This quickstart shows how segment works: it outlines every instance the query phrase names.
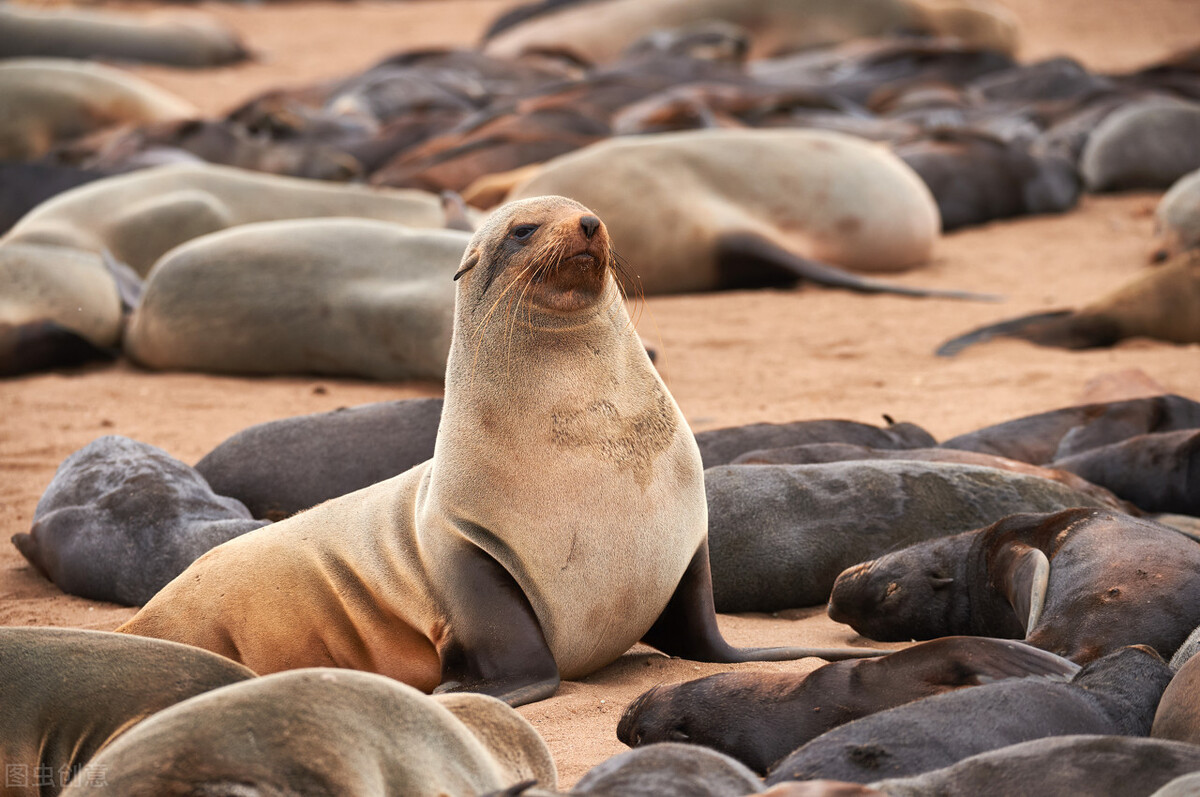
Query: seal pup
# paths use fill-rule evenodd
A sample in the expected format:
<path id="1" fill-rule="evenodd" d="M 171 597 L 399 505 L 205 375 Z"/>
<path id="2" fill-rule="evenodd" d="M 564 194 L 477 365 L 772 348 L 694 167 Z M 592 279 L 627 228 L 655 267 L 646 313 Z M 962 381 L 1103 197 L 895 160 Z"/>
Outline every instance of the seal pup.
<path id="1" fill-rule="evenodd" d="M 275 220 L 324 217 L 354 217 L 396 222 L 416 227 L 444 227 L 445 215 L 438 196 L 419 190 L 379 189 L 254 173 L 232 167 L 191 163 L 158 167 L 103 179 L 58 195 L 31 211 L 0 240 L 0 255 L 10 243 L 64 246 L 99 253 L 103 249 L 144 276 L 158 259 L 170 249 L 193 238 L 241 224 Z"/>
<path id="2" fill-rule="evenodd" d="M 1164 261 L 1183 251 L 1200 248 L 1200 168 L 1177 180 L 1160 200 L 1155 210 L 1156 232 L 1161 244 L 1152 257 L 1156 261 Z"/>
<path id="3" fill-rule="evenodd" d="M 376 403 L 277 420 L 251 426 L 224 440 L 194 466 L 218 494 L 241 500 L 255 517 L 279 520 L 325 501 L 392 477 L 432 458 L 443 402 L 441 398 L 424 398 Z"/>
<path id="4" fill-rule="evenodd" d="M 705 469 L 730 463 L 739 456 L 753 450 L 814 443 L 851 443 L 883 449 L 905 449 L 936 445 L 935 439 L 926 431 L 915 424 L 904 422 L 897 423 L 884 415 L 887 425 L 883 428 L 853 421 L 834 419 L 803 420 L 786 423 L 757 423 L 703 431 L 695 434 Z"/>
<path id="5" fill-rule="evenodd" d="M 100 750 L 133 726 L 160 711 L 196 695 L 255 677 L 249 669 L 210 652 L 174 643 L 105 632 L 75 629 L 2 627 L 0 631 L 0 731 L 0 759 L 6 767 L 5 797 L 46 797 L 54 794 Z"/>
<path id="6" fill-rule="evenodd" d="M 980 530 L 922 543 L 849 568 L 836 579 L 827 609 L 831 619 L 848 624 L 866 637 L 883 641 L 925 639 L 954 633 L 1015 638 L 1083 664 L 1124 645 L 1145 644 L 1170 657 L 1200 621 L 1200 546 L 1170 526 L 1108 510 L 1076 508 L 1055 513 L 1013 515 Z"/>
<path id="7" fill-rule="evenodd" d="M 115 124 L 178 120 L 194 117 L 198 112 L 190 104 L 133 75 L 105 65 L 64 59 L 42 58 L 0 59 L 0 99 L 6 111 L 0 117 L 0 160 L 32 160 L 45 154 L 57 143 Z M 0 14 L 12 13 L 11 5 L 0 6 Z"/>
<path id="8" fill-rule="evenodd" d="M 1104 735 L 1067 735 L 1020 743 L 970 757 L 948 767 L 905 778 L 880 780 L 870 784 L 881 793 L 897 797 L 924 797 L 935 794 L 945 797 L 1059 797 L 1070 794 L 1074 797 L 1178 797 L 1194 795 L 1195 791 L 1171 791 L 1168 783 L 1200 768 L 1200 746 L 1143 737 Z"/>
<path id="9" fill-rule="evenodd" d="M 155 797 L 166 794 L 284 794 L 401 797 L 470 797 L 534 777 L 548 777 L 550 789 L 556 787 L 551 753 L 533 727 L 509 706 L 478 694 L 474 705 L 458 700 L 451 708 L 407 685 L 375 674 L 327 668 L 316 668 L 256 678 L 205 694 L 164 710 L 122 736 L 97 755 L 63 792 L 63 796 L 118 794 L 127 797 Z M 505 729 L 504 736 L 495 733 L 497 723 Z M 493 704 L 481 710 L 482 700 Z"/>
<path id="10" fill-rule="evenodd" d="M 819 778 L 871 784 L 883 777 L 902 777 L 947 767 L 973 755 L 1044 737 L 1081 734 L 1147 736 L 1156 706 L 1171 676 L 1168 666 L 1151 648 L 1140 645 L 1122 648 L 1086 665 L 1068 681 L 1049 678 L 1012 679 L 936 695 L 863 717 L 836 728 L 802 746 L 772 768 L 766 783 Z"/>
<path id="11" fill-rule="evenodd" d="M 1143 337 L 1179 344 L 1200 343 L 1200 314 L 1195 311 L 1200 305 L 1200 250 L 1191 250 L 1152 270 L 1113 292 L 1077 310 L 1041 312 L 981 327 L 945 342 L 936 350 L 937 356 L 954 356 L 970 345 L 1001 337 L 1022 339 L 1039 345 L 1075 349 L 1109 347 L 1126 338 Z"/>
<path id="12" fill-rule="evenodd" d="M 1200 490 L 1196 490 L 1197 482 L 1196 474 L 1200 473 L 1200 428 L 1135 436 L 1123 441 L 1095 448 L 1055 461 L 1052 467 L 1076 474 L 1094 484 L 1104 487 L 1147 512 L 1200 516 Z"/>
<path id="13" fill-rule="evenodd" d="M 853 290 L 923 296 L 981 297 L 953 292 L 926 291 L 858 276 L 853 271 L 892 272 L 913 268 L 929 259 L 940 225 L 936 204 L 928 189 L 913 170 L 885 149 L 845 134 L 819 130 L 703 130 L 609 139 L 554 159 L 510 194 L 510 200 L 557 193 L 575 198 L 608 219 L 619 251 L 634 273 L 624 283 L 630 293 L 658 294 L 790 284 L 802 279 Z"/>
<path id="14" fill-rule="evenodd" d="M 820 734 L 854 719 L 928 696 L 1005 679 L 1042 675 L 1070 676 L 1079 670 L 1079 665 L 1023 643 L 979 637 L 943 637 L 876 658 L 829 663 L 807 674 L 728 672 L 678 684 L 657 686 L 641 695 L 627 707 L 617 727 L 617 738 L 631 747 L 671 740 L 706 746 L 731 756 L 763 775 L 772 764 Z"/>
<path id="15" fill-rule="evenodd" d="M 1160 97 L 1151 97 L 1139 102 L 1127 103 L 1105 117 L 1088 137 L 1079 162 L 1080 172 L 1087 190 L 1092 192 L 1126 190 L 1138 188 L 1166 189 L 1184 175 L 1200 167 L 1200 103 Z"/>
<path id="16" fill-rule="evenodd" d="M 217 547 L 173 580 L 119 631 L 188 642 L 229 656 L 262 673 L 322 664 L 374 671 L 427 690 L 486 692 L 516 705 L 551 696 L 562 678 L 579 678 L 611 662 L 640 639 L 670 655 L 717 661 L 874 655 L 866 649 L 733 649 L 721 637 L 713 610 L 703 473 L 695 440 L 634 331 L 615 280 L 608 233 L 592 211 L 566 198 L 552 197 L 510 203 L 495 211 L 473 236 L 458 272 L 454 329 L 445 382 L 445 400 L 433 458 L 399 476 L 331 501 Z"/>
<path id="17" fill-rule="evenodd" d="M 1096 402 L 1061 408 L 1006 421 L 954 437 L 941 443 L 940 447 L 1002 456 L 1036 465 L 1044 465 L 1089 449 L 1127 439 L 1142 434 L 1200 428 L 1200 403 L 1179 395 L 1166 394 L 1107 402 Z"/>
<path id="18" fill-rule="evenodd" d="M 189 67 L 204 67 L 228 64 L 246 59 L 249 54 L 234 31 L 211 17 L 197 13 L 183 13 L 130 15 L 68 7 L 44 8 L 23 7 L 6 3 L 0 7 L 0 59 L 36 56 L 49 56 L 67 59 L 86 59 L 143 62 Z"/>
<path id="19" fill-rule="evenodd" d="M 112 434 L 97 439 L 72 454 L 61 464 L 36 507 L 30 532 L 13 535 L 12 543 L 39 572 L 68 594 L 131 606 L 141 606 L 199 556 L 220 543 L 267 524 L 254 518 L 238 500 L 217 495 L 197 472 L 158 447 Z"/>
<path id="20" fill-rule="evenodd" d="M 1050 512 L 1078 506 L 1109 507 L 1107 503 L 1042 477 L 967 464 L 911 461 L 856 461 L 813 465 L 728 465 L 705 470 L 708 505 L 708 539 L 712 556 L 713 589 L 718 612 L 769 611 L 825 604 L 837 578 L 846 568 L 908 545 L 975 529 L 1015 512 Z"/>
<path id="21" fill-rule="evenodd" d="M 366 219 L 332 218 L 284 220 L 241 225 L 187 241 L 160 259 L 150 271 L 141 300 L 129 321 L 123 348 L 132 360 L 149 369 L 249 374 L 331 374 L 386 380 L 443 378 L 453 319 L 454 287 L 451 278 L 471 236 L 456 230 L 413 229 L 394 223 Z"/>

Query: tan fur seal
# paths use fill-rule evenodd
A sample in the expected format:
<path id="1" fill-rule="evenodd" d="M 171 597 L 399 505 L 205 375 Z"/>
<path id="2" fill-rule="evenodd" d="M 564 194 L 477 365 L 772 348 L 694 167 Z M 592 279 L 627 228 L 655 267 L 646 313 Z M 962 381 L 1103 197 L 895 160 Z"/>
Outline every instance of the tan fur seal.
<path id="1" fill-rule="evenodd" d="M 234 168 L 204 164 L 185 164 L 154 168 L 100 180 L 61 194 L 28 213 L 0 242 L 0 259 L 10 242 L 64 246 L 95 252 L 105 249 L 144 276 L 156 260 L 173 247 L 190 239 L 235 225 L 262 221 L 333 216 L 367 218 L 398 222 L 419 227 L 443 227 L 445 217 L 439 197 L 422 191 L 377 189 L 260 174 Z"/>
<path id="2" fill-rule="evenodd" d="M 254 677 L 253 671 L 209 652 L 167 642 L 104 632 L 59 628 L 26 628 L 0 627 L 0 761 L 5 767 L 4 797 L 43 797 L 54 794 L 98 752 L 125 731 L 158 712 L 196 695 Z"/>
<path id="3" fill-rule="evenodd" d="M 486 691 L 515 705 L 549 697 L 563 678 L 579 678 L 614 660 L 640 639 L 669 654 L 714 661 L 792 658 L 803 655 L 870 655 L 866 650 L 733 649 L 721 638 L 713 609 L 703 474 L 696 442 L 636 335 L 615 282 L 608 233 L 589 209 L 558 196 L 507 204 L 493 213 L 472 239 L 460 269 L 444 407 L 432 459 L 396 477 L 331 501 L 215 548 L 178 576 L 119 631 L 183 641 L 228 655 L 261 673 L 324 664 L 375 671 L 425 689 Z"/>
<path id="4" fill-rule="evenodd" d="M 608 219 L 619 252 L 633 273 L 626 279 L 626 290 L 648 294 L 675 293 L 793 282 L 802 278 L 858 290 L 945 295 L 861 278 L 842 270 L 892 272 L 911 268 L 927 261 L 940 231 L 936 201 L 915 172 L 883 148 L 844 134 L 814 130 L 708 130 L 610 139 L 553 160 L 511 194 L 509 199 L 558 194 L 578 200 Z"/>
<path id="5" fill-rule="evenodd" d="M 532 725 L 508 705 L 483 695 L 456 696 L 448 703 L 376 674 L 329 669 L 312 669 L 258 678 L 209 693 L 164 710 L 124 735 L 91 761 L 62 795 L 120 795 L 124 797 L 161 797 L 165 795 L 222 795 L 229 797 L 260 795 L 317 795 L 397 797 L 469 797 L 531 779 L 545 780 L 547 789 L 557 786 L 551 753 Z"/>
<path id="6" fill-rule="evenodd" d="M 751 57 L 760 57 L 781 51 L 828 45 L 856 38 L 908 32 L 923 32 L 954 36 L 972 44 L 1012 52 L 1016 45 L 1016 27 L 1012 14 L 992 3 L 976 2 L 963 3 L 943 2 L 924 7 L 904 0 L 611 0 L 601 3 L 560 4 L 547 2 L 548 13 L 528 17 L 505 29 L 492 32 L 483 49 L 490 55 L 512 57 L 538 51 L 567 52 L 589 63 L 610 62 L 635 41 L 654 30 L 683 27 L 707 20 L 718 20 L 740 26 L 751 34 Z"/>
<path id="7" fill-rule="evenodd" d="M 0 61 L 0 134 L 0 160 L 30 160 L 45 154 L 57 143 L 118 123 L 142 123 L 186 119 L 196 115 L 195 107 L 134 75 L 104 65 L 64 59 L 29 58 Z M 3 6 L 0 13 L 12 13 L 11 8 Z"/>
<path id="8" fill-rule="evenodd" d="M 1200 343 L 1200 249 L 1185 252 L 1109 294 L 1079 309 L 1037 313 L 981 327 L 944 343 L 935 351 L 940 356 L 953 356 L 968 346 L 996 338 L 1017 338 L 1041 345 L 1071 349 L 1107 347 L 1127 338 L 1142 337 L 1180 344 Z"/>
<path id="9" fill-rule="evenodd" d="M 245 59 L 248 54 L 234 31 L 209 16 L 196 13 L 134 15 L 84 10 L 72 7 L 32 8 L 7 3 L 0 7 L 0 58 L 43 56 L 77 59 L 98 59 L 157 63 L 178 66 L 203 67 L 230 63 Z"/>
<path id="10" fill-rule="evenodd" d="M 1156 209 L 1156 232 L 1160 240 L 1160 247 L 1154 255 L 1154 260 L 1165 260 L 1183 251 L 1200 248 L 1200 168 L 1181 178 L 1164 194 Z"/>
<path id="11" fill-rule="evenodd" d="M 189 241 L 168 253 L 153 267 L 125 338 L 125 352 L 138 363 L 153 369 L 255 374 L 319 373 L 389 380 L 418 379 L 440 380 L 444 374 L 453 321 L 454 287 L 451 279 L 471 236 L 456 230 L 421 230 L 383 221 L 339 218 L 290 220 L 241 225 Z"/>

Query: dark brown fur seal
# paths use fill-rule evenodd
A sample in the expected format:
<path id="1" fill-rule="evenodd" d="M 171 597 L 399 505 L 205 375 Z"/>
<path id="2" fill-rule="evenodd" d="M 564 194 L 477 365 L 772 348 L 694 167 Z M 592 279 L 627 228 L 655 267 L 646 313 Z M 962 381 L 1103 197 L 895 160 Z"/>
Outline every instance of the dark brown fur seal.
<path id="1" fill-rule="evenodd" d="M 829 603 L 829 615 L 871 638 L 882 640 L 927 639 L 948 634 L 965 634 L 1017 638 L 1083 664 L 1124 645 L 1145 644 L 1169 658 L 1200 622 L 1200 545 L 1170 527 L 1106 510 L 1076 508 L 1050 514 L 1020 514 L 1005 518 L 984 529 L 922 543 L 848 569 L 837 578 Z"/>
<path id="2" fill-rule="evenodd" d="M 831 663 L 802 676 L 788 673 L 723 673 L 680 684 L 658 686 L 643 694 L 627 707 L 616 730 L 619 740 L 632 747 L 664 741 L 680 741 L 709 747 L 732 756 L 761 774 L 802 744 L 839 725 L 866 715 L 932 695 L 1004 679 L 1041 675 L 1073 675 L 1080 666 L 1058 656 L 1019 642 L 978 637 L 948 637 L 923 643 L 878 658 Z"/>
<path id="3" fill-rule="evenodd" d="M 640 639 L 670 654 L 716 661 L 870 655 L 872 650 L 734 649 L 721 638 L 713 609 L 703 477 L 697 445 L 632 327 L 613 276 L 609 238 L 600 220 L 585 207 L 559 196 L 508 204 L 492 214 L 472 239 L 458 274 L 454 336 L 447 368 L 445 400 L 433 458 L 396 477 L 332 501 L 217 547 L 172 582 L 119 630 L 182 641 L 224 653 L 263 673 L 322 664 L 376 671 L 427 690 L 487 692 L 517 705 L 551 696 L 562 678 L 581 677 L 609 663 Z"/>
<path id="4" fill-rule="evenodd" d="M 919 426 L 905 422 L 896 423 L 888 419 L 885 428 L 852 421 L 831 419 L 793 421 L 789 423 L 758 423 L 703 431 L 695 434 L 705 469 L 731 463 L 738 457 L 753 450 L 816 443 L 842 443 L 863 445 L 881 449 L 903 449 L 924 447 L 937 444 L 934 438 Z"/>
<path id="5" fill-rule="evenodd" d="M 1200 429 L 1139 435 L 1120 442 L 1098 447 L 1055 461 L 1052 467 L 1076 474 L 1084 479 L 1108 489 L 1146 512 L 1200 516 L 1200 491 L 1196 477 L 1200 472 Z"/>
<path id="6" fill-rule="evenodd" d="M 201 693 L 255 677 L 251 670 L 215 654 L 178 644 L 104 632 L 73 629 L 0 627 L 0 752 L 0 761 L 5 767 L 4 797 L 44 797 L 57 794 L 95 754 L 131 727 L 162 710 Z"/>

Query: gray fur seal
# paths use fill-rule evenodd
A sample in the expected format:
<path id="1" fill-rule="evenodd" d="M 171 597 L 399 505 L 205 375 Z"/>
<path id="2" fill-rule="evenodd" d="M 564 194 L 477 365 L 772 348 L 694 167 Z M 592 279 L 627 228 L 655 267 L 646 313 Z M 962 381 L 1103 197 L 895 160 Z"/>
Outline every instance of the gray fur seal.
<path id="1" fill-rule="evenodd" d="M 1166 260 L 1183 251 L 1200 248 L 1200 167 L 1175 182 L 1159 201 L 1155 213 L 1157 234 L 1160 240 L 1160 247 L 1155 254 L 1155 260 Z"/>
<path id="2" fill-rule="evenodd" d="M 74 629 L 2 627 L 0 631 L 0 731 L 0 761 L 5 765 L 4 797 L 44 797 L 55 794 L 101 749 L 132 727 L 160 711 L 196 695 L 255 677 L 249 669 L 212 653 L 179 644 L 105 632 Z"/>
<path id="3" fill-rule="evenodd" d="M 1151 96 L 1143 101 L 1125 104 L 1105 117 L 1088 136 L 1079 163 L 1080 173 L 1088 190 L 1093 192 L 1147 188 L 1166 189 L 1184 175 L 1200 167 L 1200 103 Z"/>
<path id="4" fill-rule="evenodd" d="M 154 446 L 120 436 L 102 436 L 66 458 L 36 506 L 31 531 L 14 535 L 11 542 L 40 573 L 70 595 L 140 607 L 202 554 L 221 543 L 267 524 L 252 518 L 247 508 L 235 499 L 217 495 L 196 471 Z"/>
<path id="5" fill-rule="evenodd" d="M 96 756 L 64 792 L 62 796 L 119 794 L 125 797 L 159 797 L 164 794 L 281 795 L 379 795 L 383 797 L 470 797 L 532 778 L 546 780 L 552 789 L 557 782 L 550 752 L 533 727 L 509 706 L 483 695 L 457 696 L 447 705 L 404 684 L 375 674 L 334 669 L 316 668 L 256 678 L 202 695 L 161 712 L 129 731 Z"/>
<path id="6" fill-rule="evenodd" d="M 246 224 L 194 239 L 167 253 L 151 270 L 140 302 L 130 319 L 123 347 L 132 360 L 150 369 L 252 374 L 320 373 L 386 380 L 422 379 L 439 380 L 444 374 L 453 320 L 454 288 L 451 278 L 471 236 L 461 231 L 418 229 L 370 219 L 333 218 L 289 220 Z"/>
<path id="7" fill-rule="evenodd" d="M 614 660 L 639 639 L 669 654 L 715 661 L 872 655 L 872 650 L 734 649 L 721 637 L 713 610 L 703 475 L 696 442 L 634 331 L 612 273 L 609 237 L 601 221 L 586 208 L 560 196 L 510 203 L 495 211 L 473 237 L 458 273 L 454 332 L 447 369 L 445 402 L 432 459 L 392 479 L 326 503 L 217 547 L 174 580 L 119 631 L 182 641 L 225 654 L 263 673 L 323 664 L 378 672 L 426 690 L 486 692 L 517 705 L 551 696 L 562 678 L 579 678 Z"/>

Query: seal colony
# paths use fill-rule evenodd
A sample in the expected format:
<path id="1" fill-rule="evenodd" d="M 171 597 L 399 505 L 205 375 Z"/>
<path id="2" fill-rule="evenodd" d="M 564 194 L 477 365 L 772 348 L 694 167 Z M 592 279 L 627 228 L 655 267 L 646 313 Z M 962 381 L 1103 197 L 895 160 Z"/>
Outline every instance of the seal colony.
<path id="1" fill-rule="evenodd" d="M 335 666 L 378 672 L 426 690 L 486 692 L 518 705 L 551 696 L 562 678 L 578 678 L 612 662 L 639 639 L 671 655 L 718 662 L 874 655 L 873 649 L 734 649 L 722 638 L 715 619 L 708 555 L 706 502 L 699 450 L 682 414 L 652 366 L 621 300 L 607 229 L 586 207 L 560 196 L 510 203 L 495 212 L 471 239 L 459 272 L 444 408 L 432 459 L 395 477 L 219 546 L 195 562 L 118 631 L 189 643 L 231 657 L 261 674 L 308 666 Z"/>

